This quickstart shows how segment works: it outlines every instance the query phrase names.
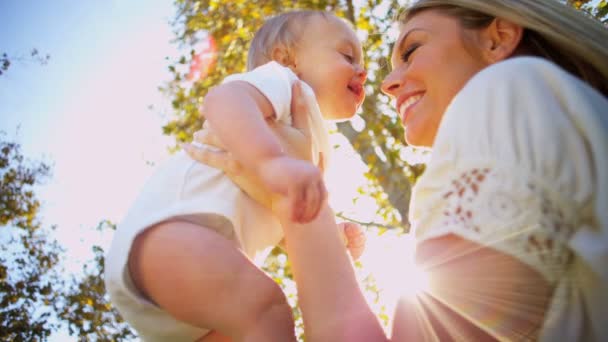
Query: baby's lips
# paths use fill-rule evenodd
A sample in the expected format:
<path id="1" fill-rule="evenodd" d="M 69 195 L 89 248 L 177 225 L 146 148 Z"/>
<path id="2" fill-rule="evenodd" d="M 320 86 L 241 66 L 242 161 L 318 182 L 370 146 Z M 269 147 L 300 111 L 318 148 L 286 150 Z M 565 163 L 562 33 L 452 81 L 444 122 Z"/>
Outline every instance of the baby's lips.
<path id="1" fill-rule="evenodd" d="M 351 82 L 348 87 L 355 95 L 357 98 L 357 104 L 360 105 L 364 99 L 365 97 L 364 88 L 362 83 L 358 82 Z"/>
<path id="2" fill-rule="evenodd" d="M 358 95 L 362 94 L 363 88 L 362 84 L 358 83 L 350 83 L 348 86 L 349 90 L 350 89 Z"/>

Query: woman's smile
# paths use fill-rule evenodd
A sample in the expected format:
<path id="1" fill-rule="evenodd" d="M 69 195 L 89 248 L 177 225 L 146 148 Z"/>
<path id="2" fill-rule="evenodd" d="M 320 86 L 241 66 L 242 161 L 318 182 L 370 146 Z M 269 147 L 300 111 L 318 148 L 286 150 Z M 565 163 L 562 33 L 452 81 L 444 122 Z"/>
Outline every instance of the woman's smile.
<path id="1" fill-rule="evenodd" d="M 397 99 L 396 108 L 398 108 L 399 115 L 401 119 L 403 124 L 405 124 L 407 116 L 410 114 L 413 109 L 419 102 L 422 98 L 425 92 L 417 92 L 415 93 L 411 93 L 402 95 Z"/>

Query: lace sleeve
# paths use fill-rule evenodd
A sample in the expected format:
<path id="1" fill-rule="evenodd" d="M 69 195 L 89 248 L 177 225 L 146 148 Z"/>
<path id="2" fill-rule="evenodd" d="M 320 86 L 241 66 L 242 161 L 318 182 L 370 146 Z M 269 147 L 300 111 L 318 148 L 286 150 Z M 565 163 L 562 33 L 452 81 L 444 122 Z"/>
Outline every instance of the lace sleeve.
<path id="1" fill-rule="evenodd" d="M 423 218 L 417 222 L 420 227 L 433 227 L 427 231 L 418 231 L 419 238 L 425 239 L 449 233 L 455 234 L 513 256 L 537 270 L 550 282 L 556 282 L 572 258 L 572 252 L 568 247 L 568 242 L 574 231 L 574 225 L 579 219 L 571 203 L 566 203 L 548 187 L 537 180 L 527 179 L 522 175 L 515 176 L 505 168 L 495 167 L 471 167 L 456 173 L 443 190 L 438 192 L 434 208 L 427 211 Z"/>

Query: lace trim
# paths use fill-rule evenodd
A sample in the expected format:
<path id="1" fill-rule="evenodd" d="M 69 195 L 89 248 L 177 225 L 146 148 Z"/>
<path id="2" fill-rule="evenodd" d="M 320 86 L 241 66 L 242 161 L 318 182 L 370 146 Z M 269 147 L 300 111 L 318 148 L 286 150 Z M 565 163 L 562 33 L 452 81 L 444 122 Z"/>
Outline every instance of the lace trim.
<path id="1" fill-rule="evenodd" d="M 458 178 L 453 180 L 447 190 L 442 193 L 443 209 L 441 226 L 456 229 L 468 238 L 514 256 L 538 270 L 551 282 L 556 281 L 573 258 L 573 253 L 567 246 L 568 241 L 575 231 L 576 211 L 555 200 L 544 187 L 533 181 L 511 180 L 516 178 L 498 170 L 489 168 L 473 168 L 460 174 Z"/>

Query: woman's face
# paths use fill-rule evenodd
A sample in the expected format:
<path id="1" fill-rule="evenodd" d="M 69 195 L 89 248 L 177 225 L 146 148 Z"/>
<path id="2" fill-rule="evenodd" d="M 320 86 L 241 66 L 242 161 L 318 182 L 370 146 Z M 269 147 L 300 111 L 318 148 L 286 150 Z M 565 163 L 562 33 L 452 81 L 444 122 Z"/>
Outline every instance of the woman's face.
<path id="1" fill-rule="evenodd" d="M 458 19 L 447 16 L 435 10 L 426 10 L 415 15 L 403 26 L 391 57 L 393 69 L 382 84 L 382 91 L 396 100 L 396 109 L 405 128 L 405 140 L 411 145 L 431 147 L 444 112 L 453 98 L 471 77 L 489 64 L 483 57 L 481 31 L 464 29 Z"/>

